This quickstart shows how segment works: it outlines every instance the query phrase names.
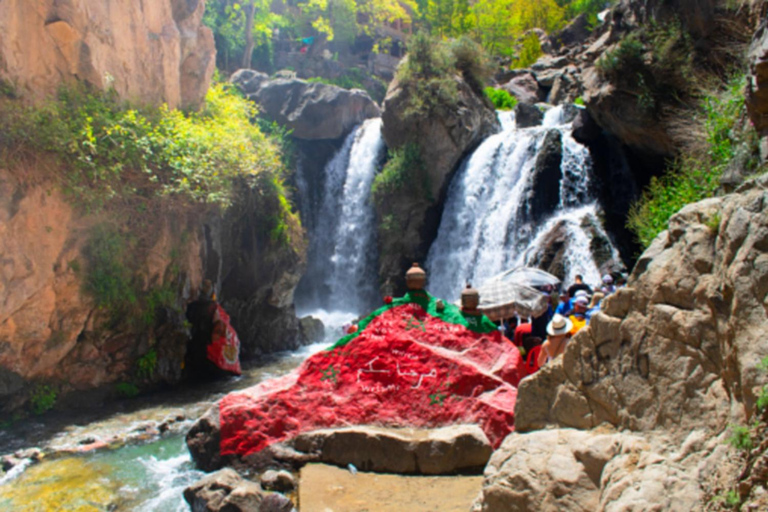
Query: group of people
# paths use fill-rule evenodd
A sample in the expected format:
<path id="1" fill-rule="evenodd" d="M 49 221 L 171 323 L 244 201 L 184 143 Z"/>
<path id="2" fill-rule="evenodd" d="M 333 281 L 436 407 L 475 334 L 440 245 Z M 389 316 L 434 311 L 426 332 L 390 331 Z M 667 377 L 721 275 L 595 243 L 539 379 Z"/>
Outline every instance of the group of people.
<path id="1" fill-rule="evenodd" d="M 605 274 L 602 278 L 602 286 L 594 288 L 585 283 L 582 275 L 576 275 L 573 284 L 558 294 L 553 290 L 549 290 L 550 303 L 546 312 L 527 323 L 519 324 L 514 331 L 513 342 L 527 354 L 527 365 L 530 371 L 534 371 L 564 352 L 569 339 L 588 324 L 593 316 L 600 311 L 602 300 L 625 284 L 624 277 Z"/>

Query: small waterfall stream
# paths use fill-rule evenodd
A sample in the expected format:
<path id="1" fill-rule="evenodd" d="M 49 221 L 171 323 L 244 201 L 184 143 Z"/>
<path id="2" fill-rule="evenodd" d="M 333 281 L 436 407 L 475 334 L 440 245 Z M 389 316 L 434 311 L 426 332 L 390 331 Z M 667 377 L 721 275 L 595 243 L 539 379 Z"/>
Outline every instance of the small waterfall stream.
<path id="1" fill-rule="evenodd" d="M 563 107 L 556 107 L 547 112 L 541 126 L 521 129 L 516 128 L 513 112 L 498 112 L 503 131 L 486 139 L 462 165 L 451 183 L 437 237 L 430 249 L 426 264 L 430 281 L 430 292 L 453 301 L 467 282 L 479 285 L 488 278 L 505 270 L 519 266 L 535 266 L 543 257 L 544 243 L 558 231 L 566 242 L 562 278 L 571 283 L 575 274 L 582 274 L 588 283 L 600 283 L 600 272 L 591 252 L 592 238 L 586 229 L 608 241 L 598 218 L 598 206 L 590 190 L 591 161 L 588 150 L 570 137 L 571 125 L 565 119 Z M 562 141 L 561 175 L 558 206 L 549 217 L 538 222 L 531 221 L 532 185 L 537 159 L 549 130 L 558 130 Z M 616 251 L 610 246 L 609 250 L 615 257 Z"/>
<path id="2" fill-rule="evenodd" d="M 347 313 L 355 316 L 368 310 L 377 303 L 377 261 L 375 216 L 370 200 L 371 185 L 384 155 L 385 148 L 381 131 L 381 118 L 366 121 L 349 135 L 341 148 L 325 167 L 322 191 L 314 205 L 310 199 L 307 176 L 299 176 L 300 196 L 308 227 L 310 242 L 307 270 L 296 292 L 297 309 L 304 314 L 310 313 L 336 324 L 329 316 L 331 311 Z"/>

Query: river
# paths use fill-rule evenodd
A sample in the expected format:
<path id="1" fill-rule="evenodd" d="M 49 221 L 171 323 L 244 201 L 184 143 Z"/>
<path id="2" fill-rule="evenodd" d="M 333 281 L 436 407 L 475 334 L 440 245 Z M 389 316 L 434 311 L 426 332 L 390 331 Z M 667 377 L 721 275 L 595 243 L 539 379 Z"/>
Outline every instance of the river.
<path id="1" fill-rule="evenodd" d="M 40 463 L 24 462 L 0 478 L 0 510 L 24 512 L 56 510 L 99 511 L 188 511 L 188 507 L 182 496 L 183 489 L 204 475 L 193 467 L 184 440 L 185 433 L 196 419 L 227 392 L 251 386 L 264 380 L 282 375 L 297 367 L 307 357 L 325 347 L 326 343 L 312 345 L 293 352 L 277 354 L 246 364 L 240 377 L 161 392 L 150 396 L 124 400 L 101 408 L 72 411 L 59 411 L 23 420 L 0 432 L 0 455 L 32 447 L 40 448 L 46 455 Z M 93 446 L 101 447 L 82 453 L 77 451 Z"/>

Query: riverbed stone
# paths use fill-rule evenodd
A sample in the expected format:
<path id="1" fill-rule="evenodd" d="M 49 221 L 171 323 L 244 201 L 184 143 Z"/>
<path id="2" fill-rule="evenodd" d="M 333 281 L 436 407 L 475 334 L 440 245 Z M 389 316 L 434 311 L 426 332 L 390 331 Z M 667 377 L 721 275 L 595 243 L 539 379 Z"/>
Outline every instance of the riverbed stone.
<path id="1" fill-rule="evenodd" d="M 387 428 L 371 426 L 363 426 L 335 429 L 323 429 L 299 435 L 292 444 L 301 452 L 318 454 L 321 462 L 345 466 L 351 464 L 359 470 L 405 474 L 419 474 L 430 475 L 464 473 L 481 470 L 490 458 L 492 449 L 487 437 L 477 425 L 457 425 L 437 429 Z"/>
<path id="2" fill-rule="evenodd" d="M 257 483 L 244 479 L 234 470 L 230 468 L 226 468 L 209 475 L 184 490 L 184 497 L 193 511 L 218 512 L 249 512 L 260 511 L 260 506 L 264 497 L 262 489 Z"/>
<path id="3" fill-rule="evenodd" d="M 186 441 L 192 460 L 195 462 L 196 466 L 204 471 L 213 471 L 222 467 L 223 463 L 219 447 L 221 435 L 218 406 L 213 406 L 202 416 L 198 420 L 190 429 L 186 436 Z"/>
<path id="4" fill-rule="evenodd" d="M 282 492 L 292 491 L 296 486 L 296 482 L 294 477 L 290 472 L 283 470 L 278 471 L 274 470 L 269 470 L 260 475 L 260 483 L 263 488 L 267 490 Z"/>
<path id="5" fill-rule="evenodd" d="M 544 115 L 542 111 L 537 107 L 531 104 L 522 103 L 518 103 L 515 108 L 515 120 L 517 128 L 525 128 L 534 126 L 538 126 L 542 123 Z"/>

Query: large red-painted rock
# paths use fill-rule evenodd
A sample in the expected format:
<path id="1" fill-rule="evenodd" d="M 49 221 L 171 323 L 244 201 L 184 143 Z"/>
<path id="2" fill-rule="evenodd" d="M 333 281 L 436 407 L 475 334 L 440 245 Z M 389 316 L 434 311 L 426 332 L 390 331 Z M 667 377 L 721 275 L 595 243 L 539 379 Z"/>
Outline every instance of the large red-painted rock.
<path id="1" fill-rule="evenodd" d="M 513 430 L 516 387 L 525 370 L 519 352 L 486 317 L 463 314 L 457 307 L 447 304 L 438 311 L 438 301 L 424 292 L 411 292 L 376 311 L 360 323 L 358 332 L 346 336 L 329 349 L 313 356 L 290 374 L 226 396 L 219 402 L 220 456 L 247 456 L 302 433 L 321 428 L 355 425 L 379 425 L 399 427 L 438 427 L 455 424 L 479 424 L 495 448 Z"/>

